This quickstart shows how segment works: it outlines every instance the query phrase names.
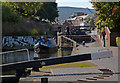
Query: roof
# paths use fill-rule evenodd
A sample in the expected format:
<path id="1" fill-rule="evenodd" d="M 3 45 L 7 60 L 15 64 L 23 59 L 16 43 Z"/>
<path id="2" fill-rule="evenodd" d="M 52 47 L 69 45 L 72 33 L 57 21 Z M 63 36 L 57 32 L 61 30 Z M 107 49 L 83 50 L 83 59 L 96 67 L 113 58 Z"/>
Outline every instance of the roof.
<path id="1" fill-rule="evenodd" d="M 74 20 L 72 21 L 76 20 L 76 17 L 67 19 L 68 20 Z"/>
<path id="2" fill-rule="evenodd" d="M 76 17 L 67 19 L 69 22 L 69 20 L 73 21 L 77 19 L 75 18 L 80 18 L 78 19 L 82 18 L 85 19 L 86 18 L 95 17 L 92 15 L 88 15 L 90 14 L 86 15 L 78 16 Z"/>
<path id="3" fill-rule="evenodd" d="M 78 16 L 77 17 L 85 19 L 86 18 L 95 17 L 92 15 L 88 15 L 90 14 L 86 15 Z"/>

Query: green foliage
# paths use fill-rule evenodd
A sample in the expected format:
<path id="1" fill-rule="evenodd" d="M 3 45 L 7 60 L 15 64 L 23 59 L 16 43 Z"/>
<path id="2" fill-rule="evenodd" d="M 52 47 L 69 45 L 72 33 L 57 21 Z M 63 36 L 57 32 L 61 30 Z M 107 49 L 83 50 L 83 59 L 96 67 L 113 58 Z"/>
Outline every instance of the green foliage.
<path id="1" fill-rule="evenodd" d="M 120 46 L 120 37 L 116 37 L 116 43 L 119 48 Z"/>
<path id="2" fill-rule="evenodd" d="M 58 17 L 57 4 L 54 2 L 46 2 L 48 3 L 44 3 L 39 10 L 36 15 L 38 15 L 40 19 L 47 19 L 51 22 L 54 22 L 56 17 Z"/>
<path id="3" fill-rule="evenodd" d="M 12 7 L 7 5 L 6 3 L 2 3 L 2 21 L 5 22 L 5 21 L 10 22 L 19 22 L 21 18 L 20 19 L 20 15 L 16 12 L 14 11 Z"/>
<path id="4" fill-rule="evenodd" d="M 98 28 L 99 30 L 100 28 L 99 27 L 103 28 L 104 26 L 108 26 L 111 30 L 112 31 L 116 31 L 114 32 L 118 31 L 117 32 L 119 31 L 120 33 L 120 2 L 92 2 L 93 6 L 95 9 L 97 13 L 93 14 L 97 16 L 96 25 Z"/>
<path id="5" fill-rule="evenodd" d="M 40 8 L 43 3 L 37 2 L 8 2 L 7 5 L 10 5 L 13 9 L 14 7 L 14 10 L 18 12 L 22 15 L 27 17 L 31 17 L 35 16 L 35 15 Z"/>
<path id="6" fill-rule="evenodd" d="M 35 28 L 30 31 L 30 32 L 32 36 L 39 35 L 46 35 L 46 32 L 36 28 Z"/>
<path id="7" fill-rule="evenodd" d="M 38 34 L 38 30 L 34 28 L 31 32 L 31 34 L 36 35 Z"/>
<path id="8" fill-rule="evenodd" d="M 2 2 L 2 17 L 3 25 L 4 25 L 2 31 L 3 33 L 1 34 L 6 35 L 19 35 L 17 36 L 22 35 L 45 35 L 44 31 L 41 31 L 39 28 L 39 26 L 34 29 L 33 28 L 35 27 L 32 27 L 32 29 L 29 29 L 29 27 L 20 26 L 20 24 L 18 23 L 28 24 L 27 22 L 22 19 L 26 19 L 30 21 L 28 22 L 34 22 L 32 21 L 36 22 L 35 25 L 40 24 L 32 19 L 34 18 L 35 20 L 35 16 L 36 17 L 41 20 L 43 19 L 45 20 L 49 20 L 45 23 L 44 24 L 46 25 L 45 28 L 50 28 L 52 26 L 51 23 L 52 22 L 53 22 L 58 15 L 57 6 L 58 5 L 54 2 L 43 2 L 45 3 L 41 2 Z M 4 24 L 7 24 L 6 27 Z"/>
<path id="9" fill-rule="evenodd" d="M 44 19 L 47 20 L 47 19 L 52 22 L 54 21 L 57 16 L 58 18 L 57 4 L 54 2 L 43 2 L 45 3 L 41 2 L 7 2 L 5 3 L 8 8 L 10 5 L 11 9 L 15 9 L 13 10 L 15 11 L 22 15 L 23 16 L 31 18 L 33 18 L 37 16 L 39 16 L 40 20 Z"/>
<path id="10" fill-rule="evenodd" d="M 95 19 L 94 17 L 91 17 L 89 22 L 88 25 L 91 26 L 95 26 L 94 18 Z"/>

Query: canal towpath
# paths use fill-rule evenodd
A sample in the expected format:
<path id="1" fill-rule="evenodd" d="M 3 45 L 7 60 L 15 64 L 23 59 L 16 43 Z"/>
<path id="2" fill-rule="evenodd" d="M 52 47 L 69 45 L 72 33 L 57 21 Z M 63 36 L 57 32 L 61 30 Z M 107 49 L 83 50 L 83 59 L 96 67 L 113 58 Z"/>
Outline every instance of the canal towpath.
<path id="1" fill-rule="evenodd" d="M 89 80 L 85 78 L 92 78 L 96 76 L 98 76 L 99 73 L 102 73 L 98 70 L 101 69 L 106 69 L 106 68 L 111 70 L 116 73 L 116 72 L 118 73 L 119 72 L 118 69 L 118 51 L 117 47 L 112 47 L 108 48 L 102 47 L 102 45 L 98 37 L 96 35 L 95 39 L 96 37 L 96 42 L 91 43 L 87 43 L 85 47 L 84 47 L 81 45 L 76 48 L 74 48 L 72 54 L 78 54 L 86 52 L 92 52 L 106 50 L 112 50 L 113 52 L 113 57 L 111 58 L 109 58 L 97 60 L 89 61 L 91 62 L 98 65 L 97 67 L 91 67 L 75 68 L 67 68 L 51 69 L 43 70 L 43 72 L 37 73 L 37 76 L 32 76 L 25 78 L 21 78 L 21 81 L 33 81 L 35 82 L 40 81 L 40 78 L 47 77 L 49 81 L 62 81 L 61 83 L 64 81 L 66 82 L 65 83 L 67 82 L 65 81 L 68 81 L 67 83 L 70 81 L 74 83 L 73 81 L 77 81 L 77 82 L 82 79 L 89 81 L 118 81 L 118 76 L 117 74 L 110 77 L 110 78 L 105 79 Z M 98 75 L 93 74 L 89 74 L 91 73 L 95 73 Z M 87 75 L 82 75 L 82 74 L 86 74 Z"/>
<path id="2" fill-rule="evenodd" d="M 103 41 L 102 43 L 98 36 L 92 36 L 94 40 L 95 38 L 96 42 L 90 43 L 86 43 L 86 46 L 79 45 L 79 46 L 73 49 L 72 54 L 88 53 L 92 52 L 96 52 L 106 50 L 111 50 L 113 54 L 113 57 L 109 58 L 107 58 L 99 60 L 90 60 L 90 62 L 95 64 L 98 65 L 99 68 L 102 69 L 100 68 L 105 69 L 109 69 L 113 71 L 115 73 L 119 73 L 118 68 L 118 57 L 119 53 L 117 52 L 120 52 L 120 48 L 116 47 L 103 47 Z M 102 80 L 104 81 L 118 81 L 118 74 L 113 75 L 111 78 L 107 79 Z"/>

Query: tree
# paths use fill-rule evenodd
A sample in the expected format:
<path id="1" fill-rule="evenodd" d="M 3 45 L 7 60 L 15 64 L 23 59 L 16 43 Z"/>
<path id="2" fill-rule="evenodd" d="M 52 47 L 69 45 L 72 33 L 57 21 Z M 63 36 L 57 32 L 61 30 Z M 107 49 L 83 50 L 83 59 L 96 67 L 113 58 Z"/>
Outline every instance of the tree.
<path id="1" fill-rule="evenodd" d="M 88 24 L 91 28 L 91 26 L 95 26 L 94 18 L 95 19 L 94 17 L 91 17 L 89 23 Z"/>
<path id="2" fill-rule="evenodd" d="M 104 26 L 102 27 L 107 26 L 112 30 L 110 31 L 117 31 L 118 32 L 119 31 L 120 33 L 120 16 L 119 18 L 120 12 L 120 2 L 92 2 L 93 6 L 95 9 L 97 13 L 93 14 L 97 16 L 96 25 L 98 29 L 99 25 L 97 24 L 101 24 L 101 26 Z"/>
<path id="3" fill-rule="evenodd" d="M 49 21 L 51 22 L 45 22 L 46 28 L 51 27 L 51 23 L 52 25 L 51 21 L 52 23 L 58 15 L 57 6 L 58 5 L 54 2 L 48 2 L 50 3 L 44 2 L 45 3 L 41 2 L 2 2 L 2 16 L 3 26 L 4 24 L 2 31 L 4 35 L 11 35 L 9 34 L 20 35 L 25 33 L 23 32 L 30 34 L 28 33 L 33 34 L 44 34 L 38 29 L 34 30 L 30 32 L 27 30 L 26 31 L 26 27 L 22 26 L 22 27 L 18 25 L 21 25 L 26 23 L 28 24 L 26 20 L 27 17 L 27 20 L 31 20 L 33 21 L 29 21 L 29 23 L 33 23 L 34 22 L 33 19 L 37 19 L 40 18 L 40 20 L 44 19 Z M 37 23 L 40 24 L 42 23 L 37 22 L 33 24 L 35 24 L 36 25 Z M 37 28 L 40 28 L 38 25 Z M 20 19 L 23 18 L 22 20 Z M 18 22 L 20 23 L 17 23 Z"/>
<path id="4" fill-rule="evenodd" d="M 6 3 L 2 3 L 2 21 L 4 22 L 8 21 L 6 22 L 19 22 L 21 18 L 20 19 L 20 15 L 16 12 L 15 11 L 12 7 L 7 5 Z"/>
<path id="5" fill-rule="evenodd" d="M 21 13 L 21 15 L 29 18 L 33 18 L 39 16 L 40 20 L 45 19 L 46 20 L 47 19 L 52 22 L 54 21 L 57 16 L 58 18 L 57 4 L 58 3 L 52 2 L 43 2 L 45 3 L 41 2 L 6 2 L 6 5 L 11 6 L 17 13 L 18 11 L 20 15 Z"/>
<path id="6" fill-rule="evenodd" d="M 35 16 L 37 12 L 44 3 L 40 2 L 8 2 L 7 4 L 12 6 L 14 9 L 15 10 L 18 12 L 22 15 L 28 17 L 34 17 Z"/>
<path id="7" fill-rule="evenodd" d="M 58 17 L 57 4 L 54 2 L 46 2 L 48 3 L 44 3 L 39 10 L 36 15 L 39 16 L 40 19 L 44 18 L 42 19 L 47 19 L 51 22 L 54 22 L 56 17 Z"/>

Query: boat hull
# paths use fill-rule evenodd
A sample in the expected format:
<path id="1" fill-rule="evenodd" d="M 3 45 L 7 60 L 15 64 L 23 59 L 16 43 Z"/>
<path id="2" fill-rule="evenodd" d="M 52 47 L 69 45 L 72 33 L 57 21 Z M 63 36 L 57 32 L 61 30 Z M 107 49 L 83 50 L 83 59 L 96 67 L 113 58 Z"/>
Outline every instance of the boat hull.
<path id="1" fill-rule="evenodd" d="M 53 47 L 49 47 L 40 45 L 37 49 L 36 47 L 36 50 L 35 50 L 37 54 L 44 53 L 53 53 L 57 52 L 58 48 L 58 46 Z"/>

